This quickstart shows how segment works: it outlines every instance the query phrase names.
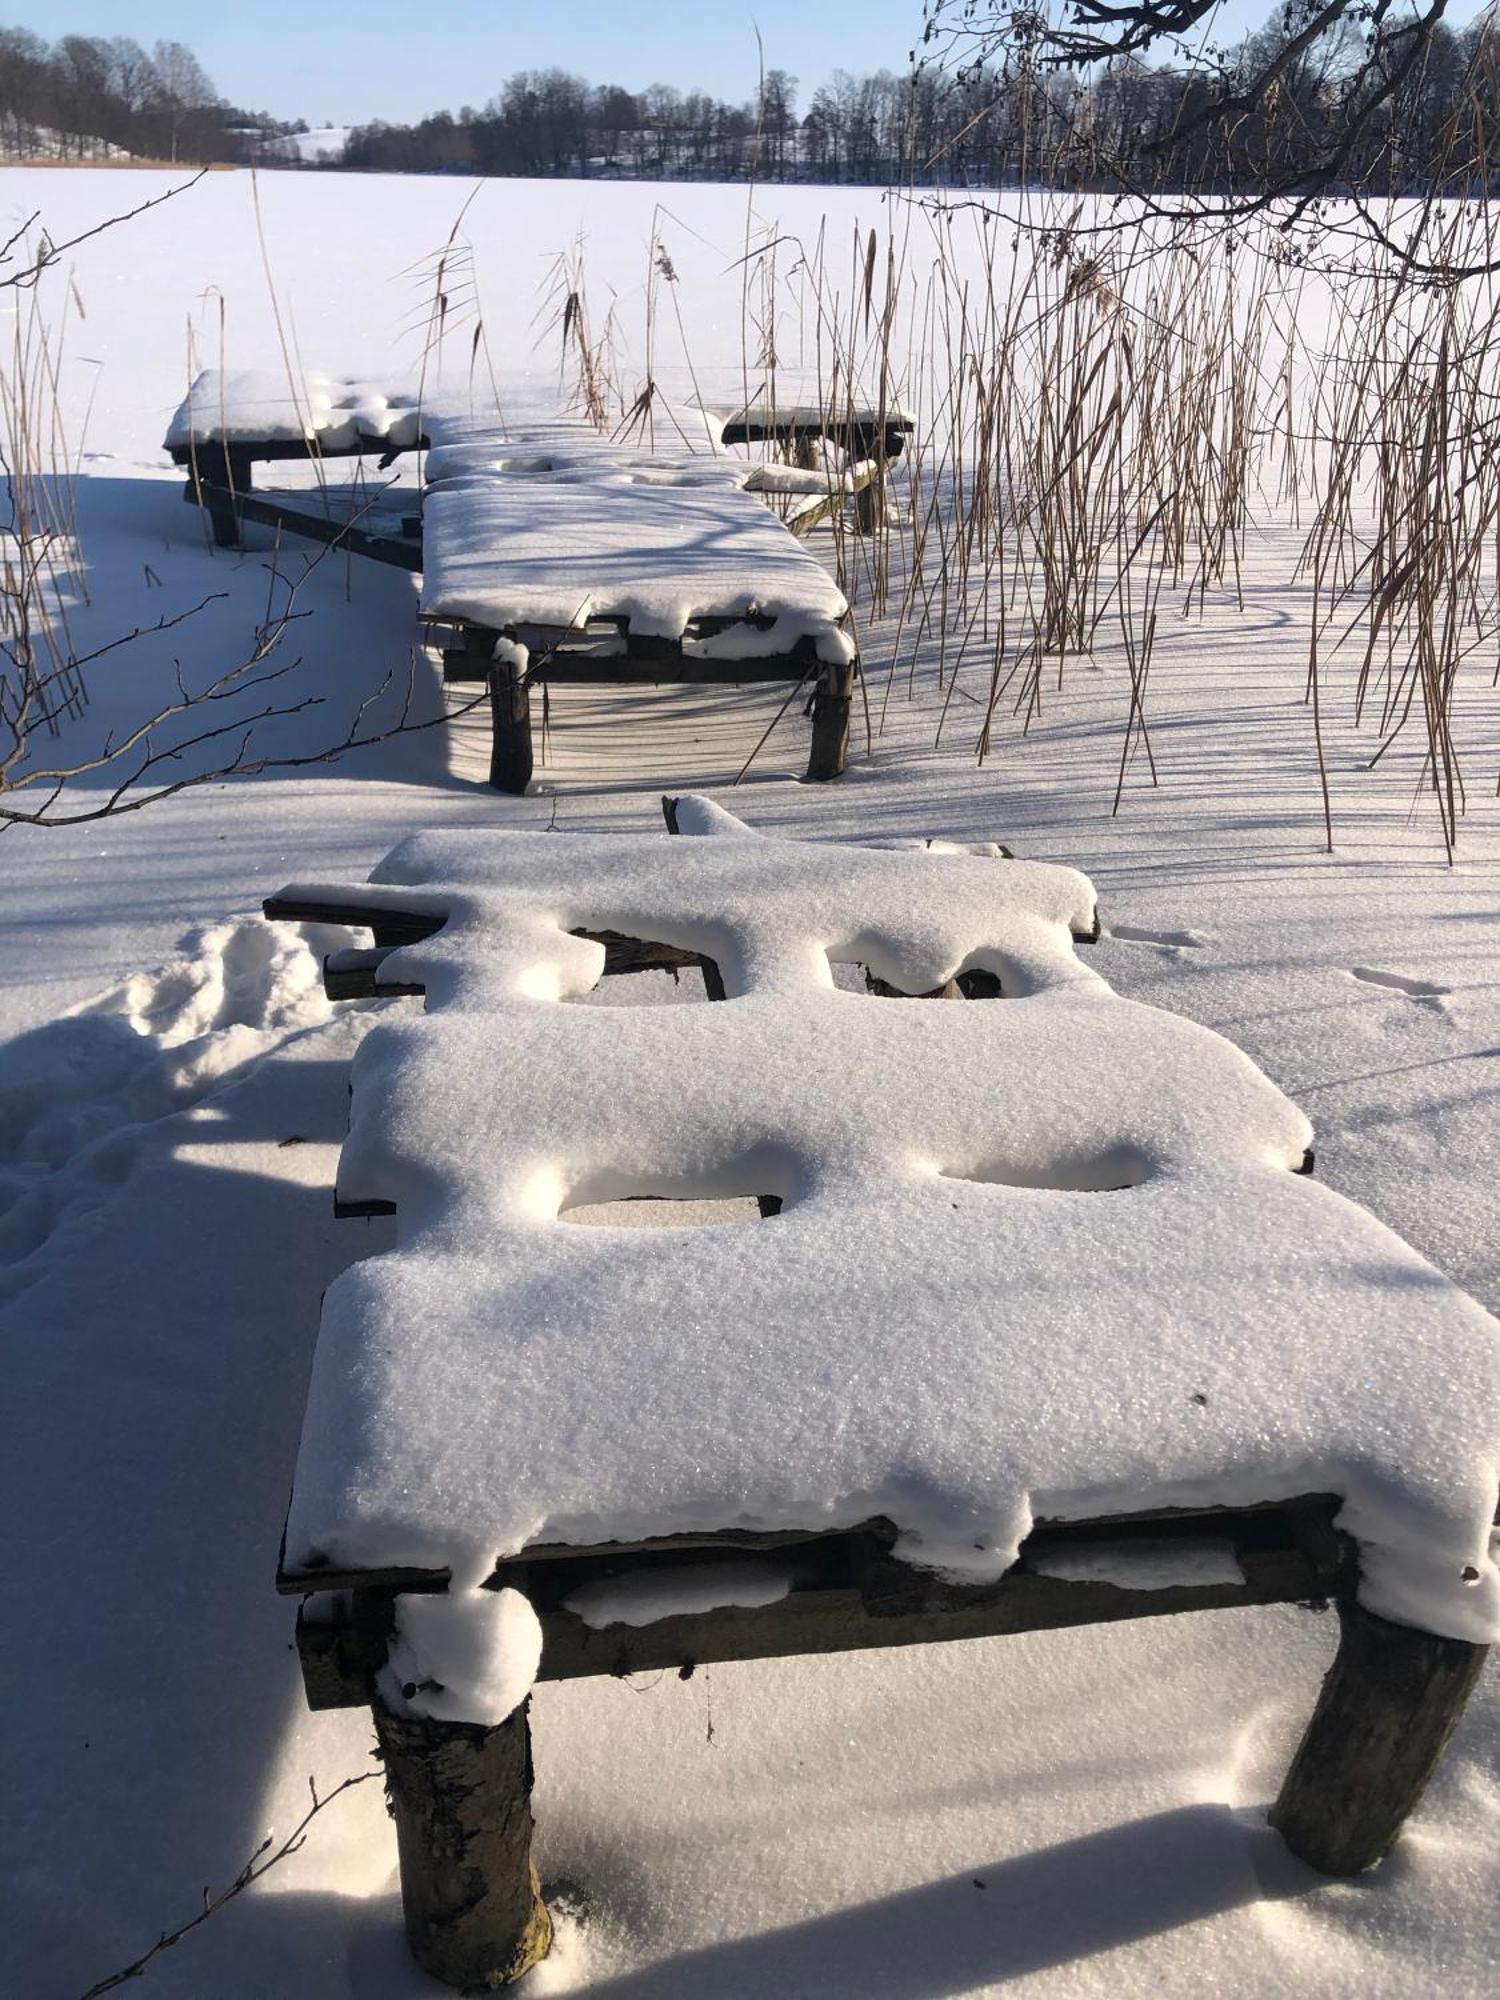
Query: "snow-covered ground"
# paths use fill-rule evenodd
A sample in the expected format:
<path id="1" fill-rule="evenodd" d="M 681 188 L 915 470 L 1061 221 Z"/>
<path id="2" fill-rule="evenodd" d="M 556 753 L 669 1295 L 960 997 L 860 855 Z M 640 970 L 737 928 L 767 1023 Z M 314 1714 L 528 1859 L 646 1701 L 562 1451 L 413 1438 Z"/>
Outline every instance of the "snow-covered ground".
<path id="1" fill-rule="evenodd" d="M 663 788 L 724 790 L 778 706 L 774 691 L 676 690 L 558 696 L 543 791 L 519 801 L 481 787 L 488 735 L 479 717 L 281 775 L 192 791 L 137 816 L 0 839 L 0 1247 L 5 1379 L 0 1485 L 13 1548 L 4 1665 L 4 1991 L 74 1996 L 186 1919 L 319 1790 L 371 1766 L 363 1713 L 307 1714 L 274 1573 L 322 1289 L 389 1226 L 333 1221 L 329 1193 L 346 1115 L 348 1063 L 373 1011 L 322 999 L 316 938 L 259 919 L 259 898 L 292 877 L 360 877 L 402 834 L 425 827 L 648 828 Z M 526 1990 L 628 1996 L 823 1995 L 925 2000 L 957 1993 L 1490 1994 L 1499 1953 L 1500 1687 L 1483 1682 L 1426 1805 L 1394 1857 L 1363 1881 L 1330 1885 L 1291 1862 L 1262 1819 L 1332 1649 L 1332 1620 L 1285 1609 L 540 1690 L 536 1699 L 538 1860 L 562 1916 L 558 1949 Z M 995 838 L 1093 877 L 1109 931 L 1090 959 L 1114 987 L 1229 1034 L 1312 1116 L 1321 1178 L 1364 1204 L 1486 1303 L 1500 1310 L 1500 723 L 1472 715 L 1469 813 L 1451 870 L 1405 752 L 1367 773 L 1342 684 L 1329 692 L 1338 851 L 1322 853 L 1292 528 L 1270 517 L 1252 540 L 1243 613 L 1223 600 L 1158 637 L 1151 701 L 1160 790 L 1132 776 L 1119 817 L 1110 812 L 1129 687 L 1116 649 L 1073 667 L 1024 743 L 1008 723 L 982 771 L 954 718 L 933 748 L 940 694 L 902 666 L 885 709 L 890 628 L 862 633 L 878 736 L 837 786 L 802 787 L 806 722 L 788 716 L 731 802 L 758 827 L 813 836 Z M 183 627 L 98 662 L 79 740 L 94 741 L 182 662 L 190 680 L 238 657 L 268 598 L 269 536 L 243 555 L 212 552 L 159 445 L 193 363 L 276 366 L 283 337 L 311 365 L 386 378 L 415 366 L 416 265 L 446 239 L 462 193 L 449 181 L 266 175 L 258 191 L 278 334 L 247 175 L 228 173 L 80 250 L 63 403 L 84 458 L 79 521 L 90 601 L 73 614 L 84 646 L 223 593 Z M 744 189 L 491 182 L 466 216 L 507 405 L 548 406 L 556 367 L 531 325 L 551 257 L 583 231 L 592 297 L 638 311 L 655 223 L 669 246 L 700 388 L 727 394 L 740 378 Z M 303 1849 L 148 1969 L 142 1993 L 394 1997 L 433 1991 L 404 1953 L 389 1822 L 372 1783 L 320 1814 Z M 286 686 L 324 702 L 271 733 L 286 755 L 331 742 L 385 672 L 404 680 L 415 637 L 408 577 L 340 558 L 306 574 Z M 160 176 L 10 170 L 0 193 L 17 220 L 39 208 L 54 239 L 161 187 Z M 793 189 L 755 195 L 757 216 L 806 236 L 885 220 L 875 193 Z M 676 394 L 693 385 L 667 315 L 656 370 Z M 436 714 L 442 695 L 420 656 L 415 714 Z"/>

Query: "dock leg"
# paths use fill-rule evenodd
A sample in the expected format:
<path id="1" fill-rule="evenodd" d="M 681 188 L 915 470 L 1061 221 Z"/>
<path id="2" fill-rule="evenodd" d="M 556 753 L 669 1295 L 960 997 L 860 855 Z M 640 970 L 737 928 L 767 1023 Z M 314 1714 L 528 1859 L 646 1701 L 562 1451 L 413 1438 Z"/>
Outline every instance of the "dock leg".
<path id="1" fill-rule="evenodd" d="M 525 795 L 534 768 L 529 687 L 522 671 L 513 659 L 493 663 L 488 672 L 492 726 L 491 787 L 514 795 Z"/>
<path id="2" fill-rule="evenodd" d="M 1341 1637 L 1338 1652 L 1269 1820 L 1297 1856 L 1325 1873 L 1346 1876 L 1373 1866 L 1390 1850 L 1434 1771 L 1482 1667 L 1487 1648 L 1396 1625 L 1349 1602 L 1340 1604 Z"/>
<path id="3" fill-rule="evenodd" d="M 527 1702 L 494 1728 L 397 1714 L 377 1699 L 374 1712 L 390 1807 L 396 1822 L 404 1916 L 409 1944 L 418 1964 L 435 1977 L 464 1992 L 492 1991 L 514 1982 L 548 1954 L 552 1927 L 530 1855 L 532 1769 Z"/>
<path id="4" fill-rule="evenodd" d="M 444 684 L 487 683 L 496 645 L 496 632 L 486 627 L 466 624 L 461 630 L 459 647 L 444 650 L 442 657 Z"/>
<path id="5" fill-rule="evenodd" d="M 852 663 L 826 663 L 820 671 L 814 699 L 811 748 L 807 774 L 808 780 L 831 780 L 846 769 L 851 707 L 857 664 Z"/>
<path id="6" fill-rule="evenodd" d="M 875 534 L 883 524 L 885 511 L 885 494 L 886 462 L 883 457 L 878 460 L 878 469 L 874 477 L 856 492 L 854 510 L 856 532 L 865 535 Z"/>
<path id="7" fill-rule="evenodd" d="M 253 487 L 253 459 L 245 447 L 208 443 L 197 450 L 190 466 L 189 488 L 199 505 L 207 507 L 214 542 L 217 547 L 234 549 L 241 547 L 240 518 L 237 512 L 209 502 L 203 488 L 209 487 L 237 494 L 247 494 Z"/>

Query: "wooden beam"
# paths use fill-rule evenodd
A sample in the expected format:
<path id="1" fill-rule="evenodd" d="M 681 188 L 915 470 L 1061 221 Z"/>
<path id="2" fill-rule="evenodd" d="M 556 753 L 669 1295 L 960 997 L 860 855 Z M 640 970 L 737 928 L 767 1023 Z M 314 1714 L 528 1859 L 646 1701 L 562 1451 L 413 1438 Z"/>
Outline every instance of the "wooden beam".
<path id="1" fill-rule="evenodd" d="M 330 1000 L 343 1000 L 373 997 L 410 997 L 422 995 L 426 989 L 419 983 L 402 981 L 380 982 L 380 968 L 394 947 L 382 946 L 369 950 L 345 950 L 326 955 L 323 961 L 322 974 L 325 993 Z"/>
<path id="2" fill-rule="evenodd" d="M 797 1590 L 772 1604 L 754 1609 L 735 1607 L 660 1619 L 641 1627 L 614 1625 L 595 1630 L 564 1608 L 539 1611 L 545 1641 L 539 1680 L 560 1680 L 737 1661 L 875 1649 L 1005 1635 L 1207 1610 L 1303 1601 L 1321 1594 L 1321 1579 L 1299 1551 L 1286 1551 L 1246 1559 L 1254 1573 L 1241 1584 L 1220 1583 L 1142 1590 L 1101 1582 L 1078 1582 L 1014 1571 L 996 1585 L 967 1590 L 949 1603 L 873 1615 L 860 1587 Z"/>
<path id="3" fill-rule="evenodd" d="M 237 521 L 249 520 L 413 572 L 422 569 L 422 543 L 374 533 L 293 504 L 279 496 L 251 493 L 247 487 L 231 487 L 199 481 L 187 485 L 184 496 L 190 503 L 207 508 L 216 525 L 222 517 Z"/>
<path id="4" fill-rule="evenodd" d="M 529 670 L 528 677 L 533 684 L 582 685 L 732 686 L 801 681 L 808 668 L 791 653 L 756 659 L 719 660 L 693 657 L 643 659 L 610 655 L 590 656 L 560 652 L 536 663 Z"/>
<path id="5" fill-rule="evenodd" d="M 349 457 L 377 457 L 385 467 L 407 451 L 427 450 L 429 446 L 427 436 L 421 435 L 409 445 L 393 445 L 388 437 L 359 434 L 350 443 L 332 446 L 315 437 L 310 439 L 234 439 L 232 448 L 241 453 L 247 462 L 320 461 L 326 459 Z M 186 467 L 224 449 L 224 439 L 210 438 L 169 447 L 173 463 Z"/>
<path id="6" fill-rule="evenodd" d="M 378 947 L 417 943 L 437 933 L 446 923 L 446 914 L 435 914 L 389 906 L 375 901 L 365 902 L 342 896 L 325 901 L 315 897 L 274 896 L 263 900 L 262 913 L 271 921 L 314 922 L 372 930 Z"/>
<path id="7" fill-rule="evenodd" d="M 1343 1584 L 1348 1560 L 1340 1537 L 1322 1554 L 1297 1534 L 1292 1514 L 1266 1511 L 1258 1521 L 1247 1515 L 1195 1517 L 1189 1540 L 1207 1536 L 1232 1548 L 1242 1579 L 1137 1588 L 1101 1580 L 1074 1580 L 1044 1573 L 1046 1561 L 1060 1553 L 1116 1553 L 1132 1539 L 1119 1522 L 1039 1532 L 1027 1541 L 1018 1565 L 997 1581 L 975 1586 L 891 1558 L 880 1537 L 810 1535 L 751 1538 L 637 1552 L 576 1551 L 546 1562 L 536 1550 L 498 1566 L 491 1583 L 521 1588 L 536 1608 L 544 1633 L 541 1680 L 559 1680 L 732 1661 L 903 1646 L 1274 1603 L 1322 1602 Z M 298 1640 L 310 1706 L 358 1706 L 368 1700 L 393 1627 L 391 1600 L 400 1589 L 443 1589 L 447 1573 L 393 1572 L 356 1590 L 331 1589 L 309 1598 L 299 1619 Z M 795 1582 L 785 1598 L 758 1608 L 731 1607 L 659 1619 L 646 1626 L 591 1628 L 566 1607 L 568 1598 L 585 1584 L 647 1572 L 668 1586 L 674 1570 L 692 1569 L 707 1557 L 760 1570 L 769 1559 L 784 1563 Z"/>

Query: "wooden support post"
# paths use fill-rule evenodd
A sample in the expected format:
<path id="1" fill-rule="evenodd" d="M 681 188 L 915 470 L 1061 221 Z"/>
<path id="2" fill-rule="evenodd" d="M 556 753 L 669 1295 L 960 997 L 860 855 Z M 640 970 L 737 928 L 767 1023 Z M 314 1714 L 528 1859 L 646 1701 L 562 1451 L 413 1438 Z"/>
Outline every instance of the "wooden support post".
<path id="1" fill-rule="evenodd" d="M 529 687 L 521 670 L 513 658 L 493 663 L 488 671 L 492 726 L 491 787 L 516 795 L 525 795 L 534 768 Z"/>
<path id="2" fill-rule="evenodd" d="M 253 460 L 248 447 L 219 443 L 208 443 L 196 448 L 190 466 L 190 489 L 200 505 L 204 504 L 202 489 L 205 485 L 229 490 L 235 494 L 247 494 L 253 486 Z M 224 548 L 241 547 L 240 520 L 238 513 L 210 506 L 208 510 L 215 545 Z"/>
<path id="3" fill-rule="evenodd" d="M 390 1806 L 396 1822 L 405 1925 L 412 1954 L 428 1973 L 463 1992 L 492 1991 L 516 1981 L 548 1954 L 552 1926 L 530 1855 L 532 1769 L 527 1702 L 496 1728 L 396 1714 L 377 1698 L 374 1713 Z"/>
<path id="4" fill-rule="evenodd" d="M 877 533 L 884 521 L 886 464 L 883 454 L 877 456 L 877 470 L 875 476 L 855 492 L 855 532 L 867 535 Z"/>
<path id="5" fill-rule="evenodd" d="M 492 630 L 482 626 L 466 625 L 460 630 L 458 647 L 445 649 L 442 654 L 444 683 L 488 682 L 489 668 L 494 656 L 497 634 Z"/>
<path id="6" fill-rule="evenodd" d="M 1483 1664 L 1487 1648 L 1390 1623 L 1350 1601 L 1340 1603 L 1341 1636 L 1338 1651 L 1270 1818 L 1295 1855 L 1325 1873 L 1347 1877 L 1374 1865 L 1390 1850 L 1433 1773 Z"/>
<path id="7" fill-rule="evenodd" d="M 840 775 L 846 768 L 852 697 L 857 669 L 856 663 L 825 663 L 820 671 L 814 696 L 811 749 L 807 773 L 808 780 L 830 780 Z"/>

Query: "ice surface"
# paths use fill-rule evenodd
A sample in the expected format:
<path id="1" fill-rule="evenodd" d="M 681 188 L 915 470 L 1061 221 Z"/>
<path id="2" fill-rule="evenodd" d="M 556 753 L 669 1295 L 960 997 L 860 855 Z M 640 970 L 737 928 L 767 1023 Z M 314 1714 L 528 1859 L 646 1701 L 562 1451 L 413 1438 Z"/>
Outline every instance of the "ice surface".
<path id="1" fill-rule="evenodd" d="M 604 1629 L 613 1624 L 641 1627 L 672 1616 L 691 1615 L 725 1607 L 759 1608 L 786 1597 L 793 1585 L 792 1573 L 786 1566 L 767 1561 L 685 1565 L 668 1571 L 644 1569 L 594 1581 L 580 1587 L 564 1600 L 564 1608 L 575 1613 L 592 1629 Z"/>
<path id="2" fill-rule="evenodd" d="M 983 1579 L 1004 1573 L 1035 1521 L 1335 1492 L 1362 1551 L 1362 1599 L 1383 1614 L 1470 1639 L 1492 1635 L 1500 1593 L 1488 1548 L 1497 1472 L 1500 1342 L 1494 1321 L 1373 1219 L 1294 1172 L 1312 1135 L 1305 1117 L 1226 1040 L 1176 1017 L 1119 999 L 1077 959 L 1072 936 L 1095 921 L 1090 885 L 1073 871 L 957 853 L 875 850 L 752 838 L 718 807 L 684 799 L 677 822 L 715 837 L 420 836 L 378 869 L 381 897 L 448 914 L 444 930 L 386 960 L 387 975 L 426 983 L 429 1012 L 373 1031 L 360 1050 L 340 1192 L 397 1203 L 401 1249 L 351 1270 L 327 1295 L 288 1534 L 290 1564 L 477 1566 L 541 1540 L 585 1544 L 689 1530 L 839 1527 L 888 1514 L 912 1559 Z M 556 1004 L 597 980 L 603 953 L 574 928 L 655 938 L 716 959 L 726 1004 L 597 1010 Z M 783 1213 L 741 1230 L 556 1228 L 562 1209 L 638 1195 L 685 1198 L 779 1194 Z M 971 966 L 996 972 L 1007 1001 L 967 1004 L 881 1000 L 836 989 L 829 962 L 852 960 L 916 994 Z"/>

